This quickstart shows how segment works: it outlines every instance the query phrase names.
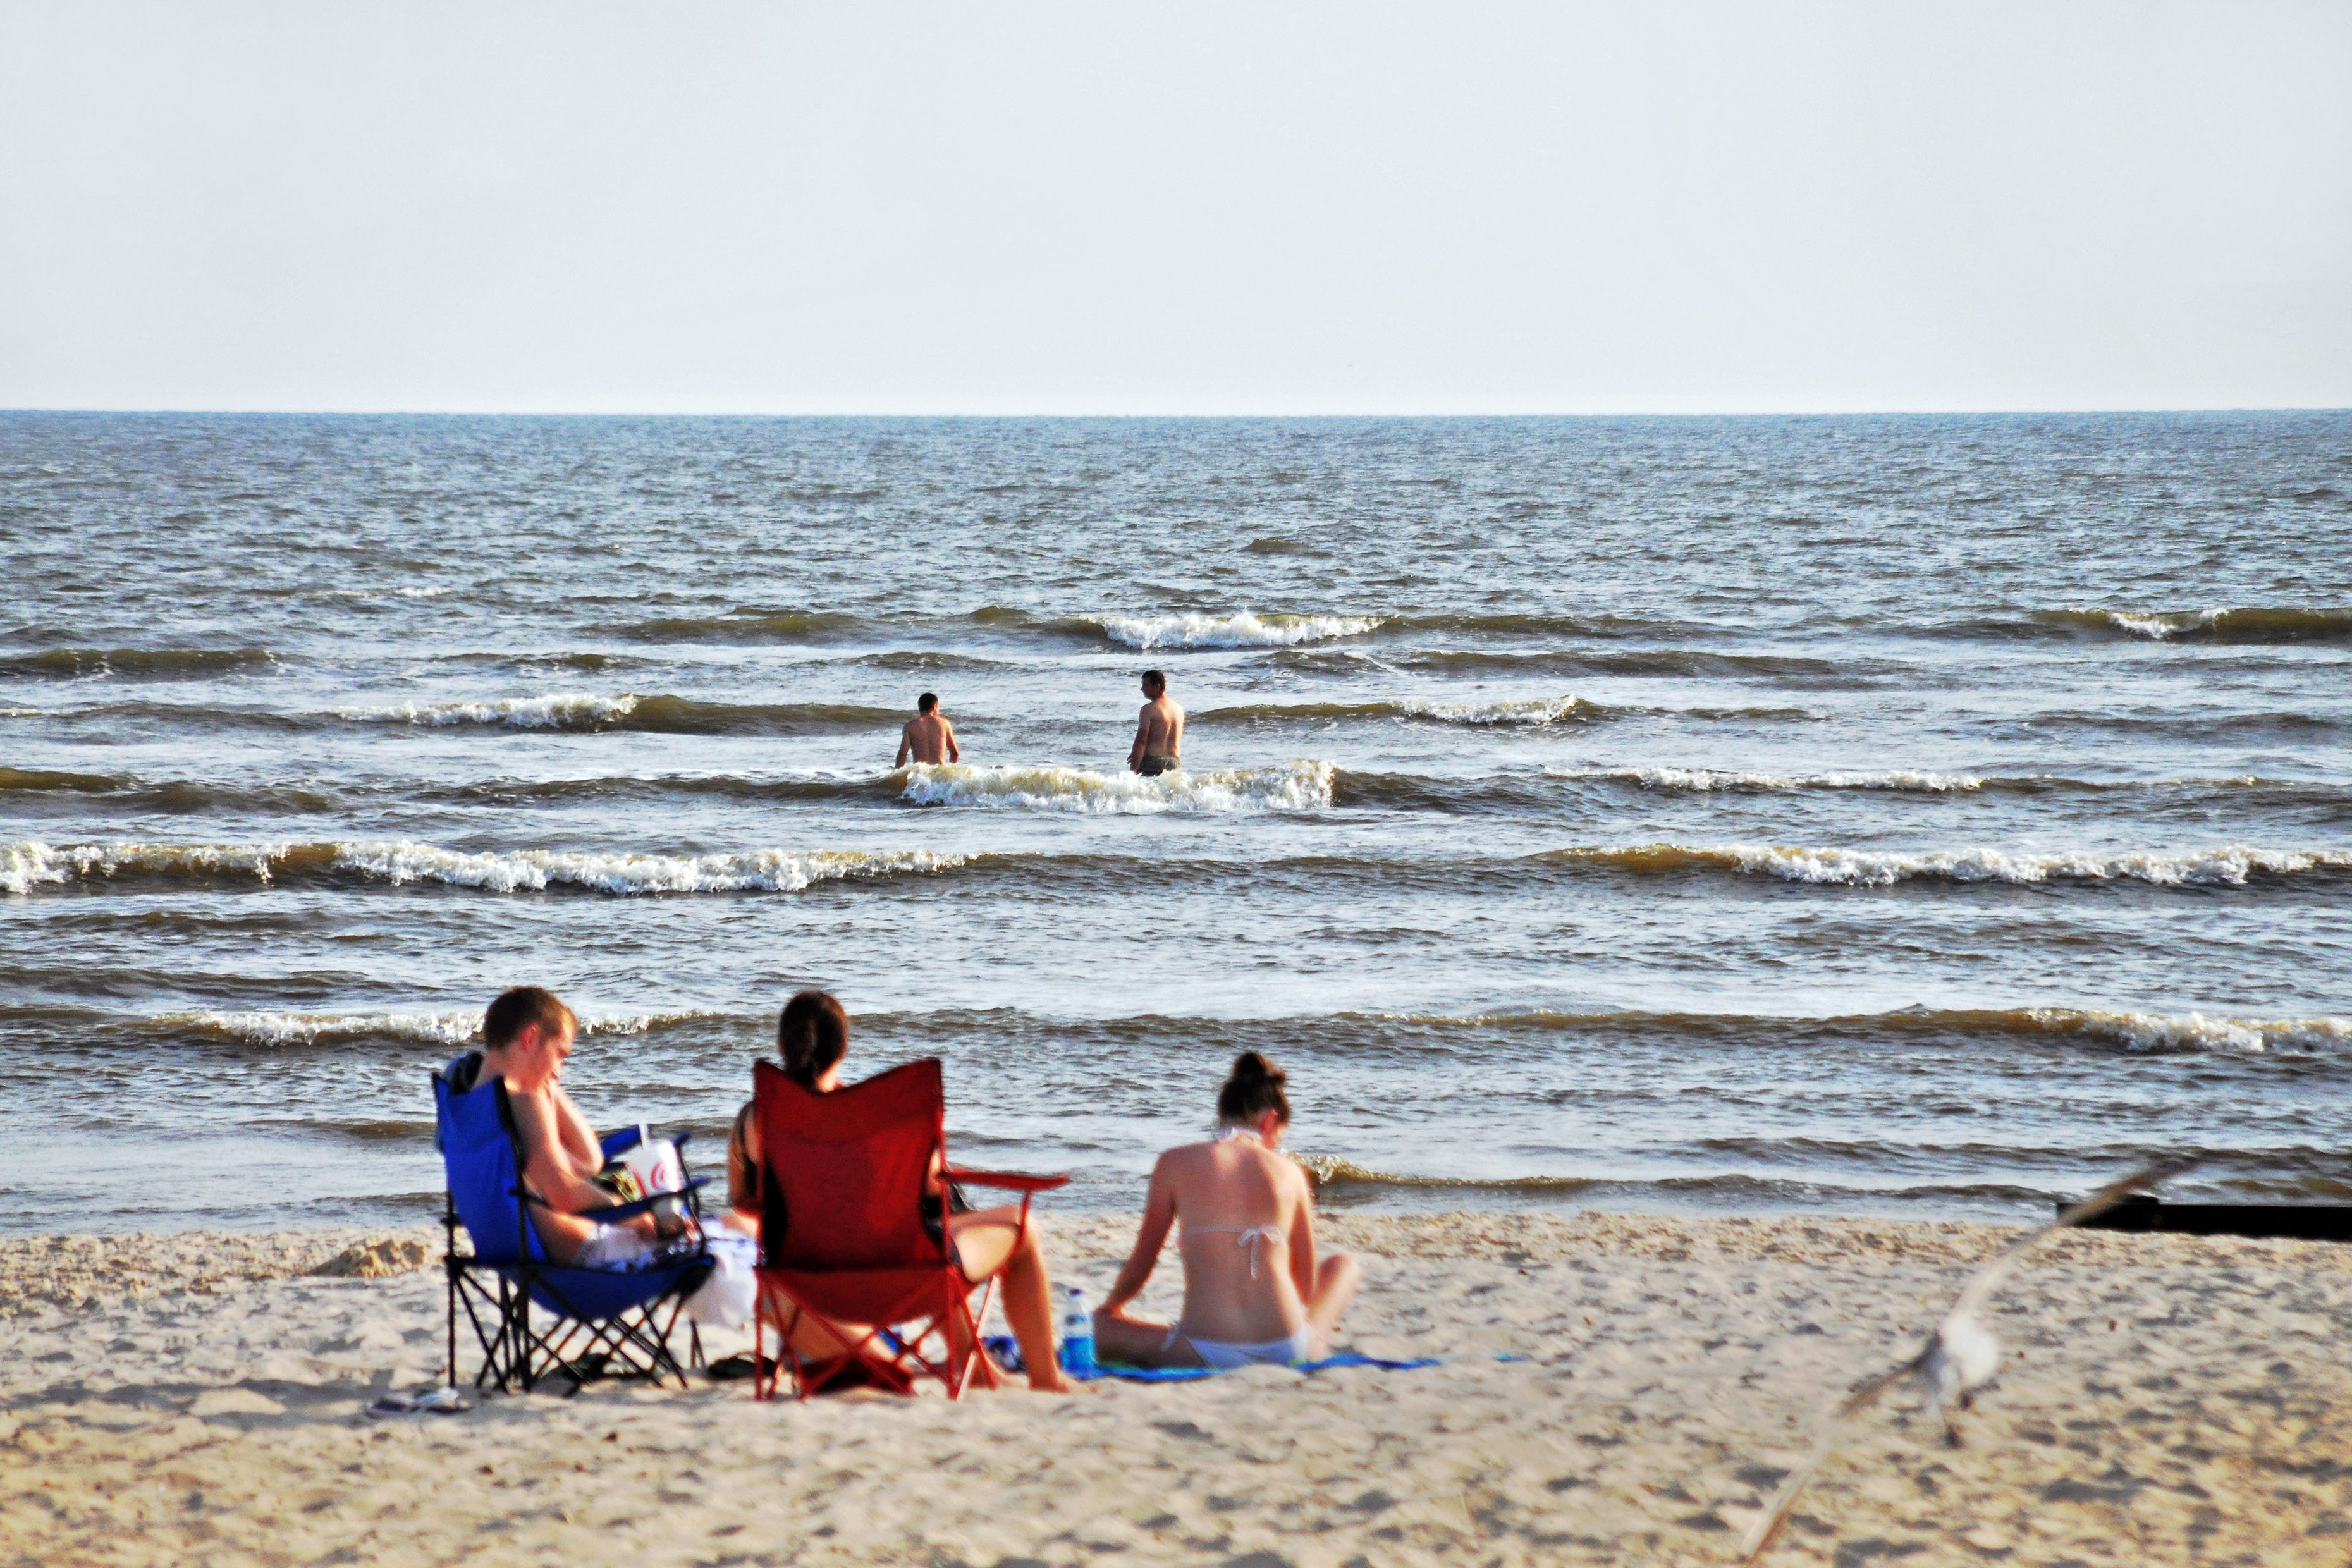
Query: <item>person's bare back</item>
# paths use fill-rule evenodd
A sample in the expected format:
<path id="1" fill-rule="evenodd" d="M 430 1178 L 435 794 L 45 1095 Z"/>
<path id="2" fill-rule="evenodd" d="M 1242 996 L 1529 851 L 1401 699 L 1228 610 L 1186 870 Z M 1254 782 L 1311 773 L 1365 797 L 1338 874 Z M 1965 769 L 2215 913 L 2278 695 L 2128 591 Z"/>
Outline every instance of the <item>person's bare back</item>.
<path id="1" fill-rule="evenodd" d="M 1147 700 L 1140 709 L 1137 731 L 1128 762 L 1129 770 L 1149 777 L 1173 771 L 1181 766 L 1181 749 L 1185 722 L 1184 710 L 1167 695 L 1165 677 L 1160 670 L 1150 670 L 1142 678 L 1142 688 Z"/>
<path id="2" fill-rule="evenodd" d="M 903 726 L 901 740 L 893 767 L 904 767 L 911 760 L 919 763 L 935 764 L 960 762 L 960 749 L 952 728 L 944 715 L 938 711 L 937 695 L 926 692 L 919 700 L 919 715 Z"/>

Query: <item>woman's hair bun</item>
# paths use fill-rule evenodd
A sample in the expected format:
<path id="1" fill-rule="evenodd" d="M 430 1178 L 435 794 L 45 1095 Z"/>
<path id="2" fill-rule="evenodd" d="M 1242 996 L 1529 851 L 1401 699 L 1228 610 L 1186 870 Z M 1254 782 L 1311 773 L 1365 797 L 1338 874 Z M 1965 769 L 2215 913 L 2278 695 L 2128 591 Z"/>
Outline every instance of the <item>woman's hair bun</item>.
<path id="1" fill-rule="evenodd" d="M 1235 1058 L 1229 1076 L 1232 1081 L 1237 1083 L 1266 1080 L 1279 1085 L 1286 1082 L 1286 1073 L 1276 1067 L 1260 1053 L 1252 1050 L 1243 1052 Z"/>
<path id="2" fill-rule="evenodd" d="M 1276 1111 L 1286 1126 L 1290 1120 L 1290 1110 L 1285 1091 L 1286 1073 L 1257 1051 L 1244 1051 L 1235 1058 L 1227 1080 L 1218 1095 L 1219 1120 L 1230 1122 L 1249 1122 L 1269 1110 Z"/>

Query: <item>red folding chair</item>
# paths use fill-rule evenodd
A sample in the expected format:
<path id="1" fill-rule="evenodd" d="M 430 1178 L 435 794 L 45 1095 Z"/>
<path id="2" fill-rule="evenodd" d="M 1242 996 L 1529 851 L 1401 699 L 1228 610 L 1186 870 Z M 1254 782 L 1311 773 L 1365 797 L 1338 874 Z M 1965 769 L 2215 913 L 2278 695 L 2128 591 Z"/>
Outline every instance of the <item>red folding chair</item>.
<path id="1" fill-rule="evenodd" d="M 1068 1176 L 986 1173 L 946 1165 L 943 1085 L 940 1060 L 923 1058 L 827 1094 L 806 1089 L 764 1059 L 754 1066 L 754 1116 L 759 1133 L 762 1233 L 755 1338 L 755 1397 L 770 1400 L 786 1372 L 801 1398 L 858 1373 L 870 1385 L 910 1394 L 919 1378 L 936 1377 L 956 1399 L 974 1378 L 998 1387 L 1000 1376 L 978 1340 L 995 1276 L 976 1282 L 964 1276 L 953 1251 L 923 1223 L 923 1199 L 934 1191 L 934 1168 L 959 1183 L 1021 1192 L 1020 1227 L 1025 1231 L 1034 1194 L 1066 1184 Z M 794 1341 L 811 1320 L 841 1347 L 837 1355 L 804 1357 Z M 771 1328 L 782 1342 L 778 1356 L 768 1353 Z"/>

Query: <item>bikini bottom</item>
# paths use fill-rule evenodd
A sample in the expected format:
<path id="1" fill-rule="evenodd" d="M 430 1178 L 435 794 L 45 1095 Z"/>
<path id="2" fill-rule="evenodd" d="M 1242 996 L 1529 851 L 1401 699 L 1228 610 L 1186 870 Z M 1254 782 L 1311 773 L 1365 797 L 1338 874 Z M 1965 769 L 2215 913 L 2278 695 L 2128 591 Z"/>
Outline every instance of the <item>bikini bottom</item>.
<path id="1" fill-rule="evenodd" d="M 1257 1343 L 1219 1342 L 1181 1335 L 1171 1328 L 1167 1346 L 1171 1347 L 1181 1336 L 1209 1369 L 1220 1371 L 1234 1370 L 1250 1364 L 1286 1365 L 1315 1359 L 1312 1328 L 1304 1324 L 1286 1338 Z"/>

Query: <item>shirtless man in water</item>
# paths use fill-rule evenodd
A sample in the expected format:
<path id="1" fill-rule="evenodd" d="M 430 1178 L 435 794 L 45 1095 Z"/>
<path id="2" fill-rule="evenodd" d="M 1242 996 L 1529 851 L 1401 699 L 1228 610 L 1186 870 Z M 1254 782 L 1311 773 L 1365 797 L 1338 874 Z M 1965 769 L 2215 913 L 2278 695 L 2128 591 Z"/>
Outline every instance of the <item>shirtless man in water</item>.
<path id="1" fill-rule="evenodd" d="M 950 724 L 938 710 L 938 697 L 927 691 L 919 698 L 919 714 L 903 727 L 901 740 L 893 767 L 905 767 L 911 757 L 917 763 L 933 764 L 960 762 L 960 750 Z"/>
<path id="2" fill-rule="evenodd" d="M 1185 722 L 1184 710 L 1167 695 L 1164 673 L 1155 669 L 1146 671 L 1140 679 L 1146 701 L 1140 709 L 1139 726 L 1128 762 L 1129 770 L 1147 777 L 1174 771 L 1181 766 L 1181 748 Z"/>

